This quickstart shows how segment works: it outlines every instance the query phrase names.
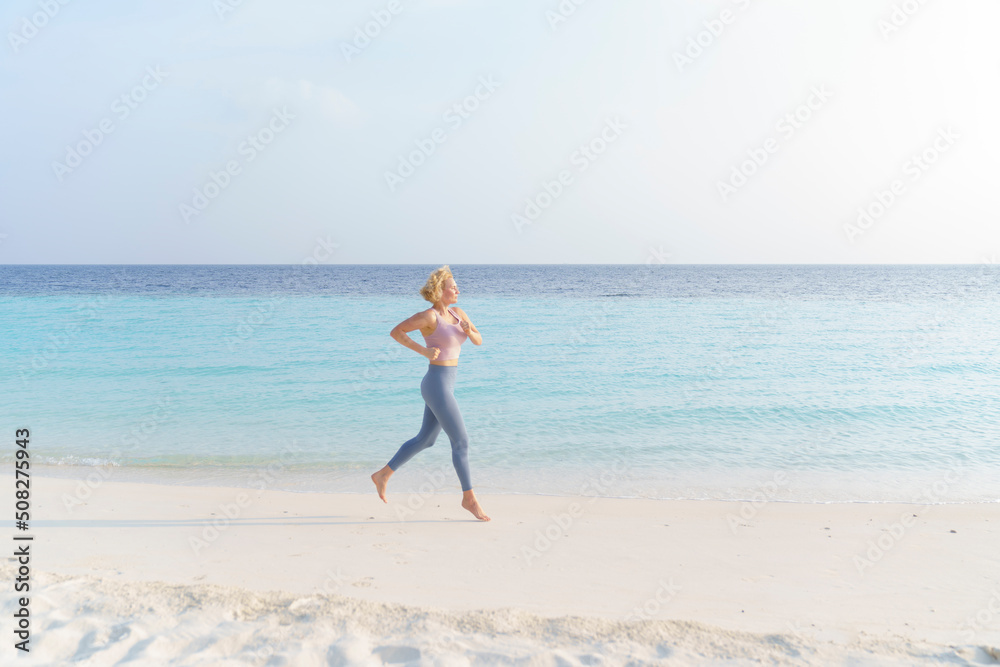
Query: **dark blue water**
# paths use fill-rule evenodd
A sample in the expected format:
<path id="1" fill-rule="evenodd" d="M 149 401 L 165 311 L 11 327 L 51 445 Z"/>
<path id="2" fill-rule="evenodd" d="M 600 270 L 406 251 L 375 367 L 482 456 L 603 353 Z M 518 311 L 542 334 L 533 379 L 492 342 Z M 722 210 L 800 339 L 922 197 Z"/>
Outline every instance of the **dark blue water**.
<path id="1" fill-rule="evenodd" d="M 461 290 L 469 295 L 525 298 L 732 298 L 875 301 L 996 299 L 1000 269 L 989 265 L 677 265 L 655 264 L 639 265 L 451 265 Z M 36 266 L 0 265 L 0 296 L 43 296 L 114 293 L 156 296 L 256 296 L 276 294 L 375 297 L 413 296 L 436 265 L 80 265 Z"/>

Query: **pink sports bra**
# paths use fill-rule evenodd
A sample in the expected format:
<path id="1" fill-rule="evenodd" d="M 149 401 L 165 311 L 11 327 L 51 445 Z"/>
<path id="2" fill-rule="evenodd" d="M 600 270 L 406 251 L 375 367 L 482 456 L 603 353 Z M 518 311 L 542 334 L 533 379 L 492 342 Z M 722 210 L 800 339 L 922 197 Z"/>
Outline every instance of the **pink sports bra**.
<path id="1" fill-rule="evenodd" d="M 460 325 L 461 319 L 449 308 L 448 311 L 460 322 L 456 324 L 445 322 L 434 310 L 438 325 L 432 334 L 424 336 L 426 347 L 436 347 L 440 349 L 439 355 L 434 361 L 445 361 L 459 358 L 461 346 L 468 336 Z"/>

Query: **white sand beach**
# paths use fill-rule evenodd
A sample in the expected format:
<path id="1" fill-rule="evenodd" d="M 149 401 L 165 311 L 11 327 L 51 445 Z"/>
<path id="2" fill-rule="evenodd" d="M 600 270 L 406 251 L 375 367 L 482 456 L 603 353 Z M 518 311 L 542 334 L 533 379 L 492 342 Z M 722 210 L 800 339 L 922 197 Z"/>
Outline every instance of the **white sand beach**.
<path id="1" fill-rule="evenodd" d="M 71 479 L 37 477 L 33 479 L 31 649 L 17 664 L 132 664 L 233 665 L 524 664 L 529 665 L 662 664 L 997 664 L 1000 650 L 1000 504 L 820 504 L 604 499 L 525 495 L 484 495 L 479 498 L 493 521 L 479 522 L 459 506 L 460 494 L 394 494 L 391 482 L 386 505 L 374 494 L 324 494 L 104 481 L 87 494 Z M 16 603 L 6 584 L 2 614 L 9 619 Z M 6 582 L 16 577 L 12 557 L 1 565 Z M 0 662 L 10 665 L 14 651 L 9 635 Z"/>

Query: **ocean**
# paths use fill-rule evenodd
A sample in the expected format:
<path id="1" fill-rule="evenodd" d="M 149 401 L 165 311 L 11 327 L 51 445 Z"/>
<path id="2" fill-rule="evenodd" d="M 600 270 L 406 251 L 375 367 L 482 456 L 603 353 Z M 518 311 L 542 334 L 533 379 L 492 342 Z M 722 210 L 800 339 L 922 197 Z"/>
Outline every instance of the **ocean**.
<path id="1" fill-rule="evenodd" d="M 473 485 L 479 493 L 576 494 L 618 497 L 759 501 L 936 503 L 1000 501 L 1000 273 L 994 265 L 650 265 L 451 265 L 461 292 L 459 303 L 483 335 L 484 345 L 463 344 L 455 392 L 469 435 Z M 369 477 L 420 429 L 423 407 L 419 386 L 428 361 L 389 338 L 392 326 L 428 306 L 417 292 L 435 265 L 34 266 L 0 265 L 0 423 L 9 445 L 0 449 L 0 471 L 13 471 L 15 428 L 29 428 L 34 474 L 77 478 L 94 489 L 107 479 L 309 491 L 375 493 Z M 388 486 L 392 494 L 460 493 L 445 432 L 396 473 Z"/>

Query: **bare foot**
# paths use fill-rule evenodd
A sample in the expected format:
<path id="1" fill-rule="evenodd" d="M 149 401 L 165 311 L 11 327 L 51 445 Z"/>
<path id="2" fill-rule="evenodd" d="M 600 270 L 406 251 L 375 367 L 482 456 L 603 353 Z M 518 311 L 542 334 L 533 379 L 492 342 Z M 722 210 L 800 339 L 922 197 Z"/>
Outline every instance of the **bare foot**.
<path id="1" fill-rule="evenodd" d="M 379 496 L 383 501 L 387 503 L 385 493 L 387 482 L 393 471 L 386 466 L 370 476 L 375 485 Z"/>
<path id="2" fill-rule="evenodd" d="M 461 504 L 463 508 L 469 511 L 478 519 L 482 521 L 491 521 L 490 517 L 485 514 L 471 490 L 466 493 Z"/>

